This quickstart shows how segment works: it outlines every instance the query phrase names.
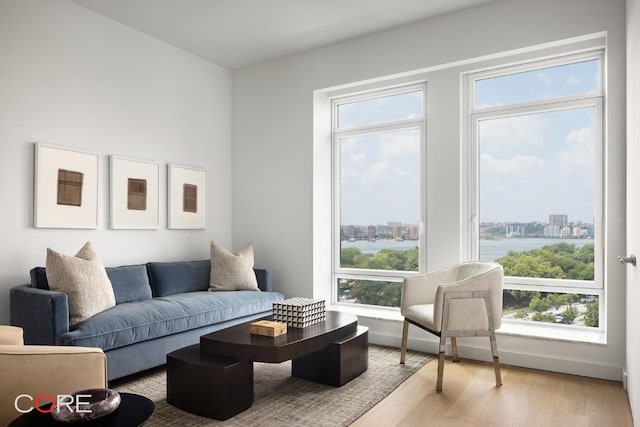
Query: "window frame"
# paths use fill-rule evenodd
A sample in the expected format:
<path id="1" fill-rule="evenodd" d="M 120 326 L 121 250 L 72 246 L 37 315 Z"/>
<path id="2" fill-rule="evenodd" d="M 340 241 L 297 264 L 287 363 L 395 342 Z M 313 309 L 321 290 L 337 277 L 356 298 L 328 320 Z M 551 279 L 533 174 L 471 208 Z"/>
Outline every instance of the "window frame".
<path id="1" fill-rule="evenodd" d="M 338 297 L 338 279 L 346 279 L 401 282 L 404 277 L 422 274 L 426 271 L 426 240 L 425 225 L 426 203 L 426 156 L 427 84 L 425 80 L 420 82 L 369 90 L 349 95 L 336 96 L 331 98 L 331 129 L 332 173 L 332 239 L 331 243 L 332 253 L 331 296 L 332 304 L 364 307 L 368 306 L 383 310 L 399 311 L 399 307 L 374 306 L 363 304 L 355 304 L 339 302 Z M 420 133 L 420 172 L 419 201 L 420 209 L 418 223 L 419 270 L 414 272 L 407 271 L 346 268 L 341 267 L 340 263 L 341 247 L 341 162 L 340 139 L 365 134 L 371 134 L 405 130 L 418 129 Z M 338 128 L 338 109 L 340 105 L 417 91 L 422 91 L 422 117 L 384 122 L 369 125 L 349 127 L 343 130 Z"/>
<path id="2" fill-rule="evenodd" d="M 606 296 L 604 283 L 605 239 L 604 225 L 606 196 L 604 106 L 605 100 L 604 49 L 599 48 L 576 54 L 565 54 L 559 57 L 535 60 L 515 65 L 498 66 L 489 70 L 469 73 L 462 75 L 467 114 L 463 121 L 463 133 L 466 126 L 466 143 L 461 150 L 466 158 L 466 175 L 462 181 L 466 187 L 463 191 L 464 203 L 467 208 L 463 210 L 462 227 L 462 254 L 469 259 L 479 259 L 479 228 L 480 224 L 479 211 L 479 122 L 486 120 L 589 107 L 593 108 L 594 158 L 594 281 L 588 281 L 505 276 L 503 288 L 507 290 L 523 290 L 556 293 L 569 293 L 597 295 L 599 300 L 599 324 L 597 328 L 572 325 L 562 325 L 562 327 L 583 328 L 602 331 L 606 330 L 605 302 Z M 575 63 L 598 59 L 599 91 L 575 95 L 563 96 L 533 101 L 475 108 L 475 83 L 480 80 Z M 523 323 L 502 318 L 505 323 Z"/>

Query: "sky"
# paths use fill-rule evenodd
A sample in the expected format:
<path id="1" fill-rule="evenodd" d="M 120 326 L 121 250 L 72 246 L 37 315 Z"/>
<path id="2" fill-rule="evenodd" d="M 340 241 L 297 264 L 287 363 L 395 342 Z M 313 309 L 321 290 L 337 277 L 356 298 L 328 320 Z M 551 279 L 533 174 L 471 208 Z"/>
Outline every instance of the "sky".
<path id="1" fill-rule="evenodd" d="M 478 125 L 479 179 L 479 218 L 481 222 L 547 222 L 550 214 L 567 214 L 570 221 L 593 222 L 595 152 L 594 147 L 594 112 L 590 107 L 480 120 Z M 341 183 L 341 223 L 363 225 L 385 224 L 391 220 L 416 225 L 419 220 L 420 137 L 418 128 L 346 137 L 340 140 Z M 598 61 L 594 60 L 476 81 L 475 106 L 480 112 L 483 108 L 598 91 Z M 338 113 L 339 127 L 343 129 L 368 124 L 400 119 L 423 117 L 421 92 L 414 92 L 340 105 Z"/>
<path id="2" fill-rule="evenodd" d="M 399 221 L 408 224 L 417 224 L 419 220 L 420 192 L 420 131 L 416 128 L 346 137 L 340 140 L 341 184 L 341 223 L 345 225 L 376 225 Z M 401 119 L 423 117 L 423 101 L 421 92 L 412 92 L 369 101 L 347 104 L 339 108 L 338 119 L 339 126 L 344 129 L 355 126 Z"/>

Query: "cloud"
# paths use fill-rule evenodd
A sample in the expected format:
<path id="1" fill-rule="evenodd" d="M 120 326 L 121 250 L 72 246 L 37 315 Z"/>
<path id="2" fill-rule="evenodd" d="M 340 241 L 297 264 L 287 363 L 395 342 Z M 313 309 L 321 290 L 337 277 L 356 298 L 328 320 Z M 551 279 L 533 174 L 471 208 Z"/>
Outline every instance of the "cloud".
<path id="1" fill-rule="evenodd" d="M 491 154 L 483 153 L 480 157 L 481 168 L 483 169 L 483 173 L 487 172 L 497 174 L 508 174 L 530 170 L 544 165 L 544 161 L 536 156 L 519 155 L 506 159 L 497 159 Z"/>
<path id="2" fill-rule="evenodd" d="M 363 152 L 357 152 L 359 153 L 354 153 L 350 155 L 351 160 L 356 163 L 361 163 L 366 157 L 365 153 Z"/>
<path id="3" fill-rule="evenodd" d="M 382 157 L 386 159 L 411 158 L 415 158 L 419 156 L 419 149 L 420 145 L 419 138 L 419 131 L 414 129 L 415 130 L 409 130 L 384 134 L 381 135 L 380 140 L 380 146 Z"/>
<path id="4" fill-rule="evenodd" d="M 503 150 L 516 144 L 523 146 L 541 146 L 544 141 L 543 135 L 551 124 L 550 120 L 542 114 L 529 114 L 525 115 L 485 120 L 479 123 L 480 135 L 480 143 L 483 149 L 489 151 L 494 152 Z"/>
<path id="5" fill-rule="evenodd" d="M 389 169 L 389 163 L 385 161 L 384 162 L 380 162 L 370 165 L 363 176 L 366 180 L 371 181 L 378 179 L 378 178 L 386 176 Z"/>
<path id="6" fill-rule="evenodd" d="M 538 72 L 540 73 L 537 73 L 537 80 L 545 86 L 550 86 L 553 84 L 553 80 L 546 74 L 542 72 Z"/>
<path id="7" fill-rule="evenodd" d="M 573 130 L 565 137 L 565 149 L 561 150 L 560 154 L 561 158 L 564 163 L 583 164 L 587 164 L 592 165 L 594 161 L 593 129 L 590 127 L 581 127 L 583 128 Z"/>
<path id="8" fill-rule="evenodd" d="M 570 76 L 565 82 L 568 86 L 579 86 L 582 82 L 580 78 L 574 76 Z"/>

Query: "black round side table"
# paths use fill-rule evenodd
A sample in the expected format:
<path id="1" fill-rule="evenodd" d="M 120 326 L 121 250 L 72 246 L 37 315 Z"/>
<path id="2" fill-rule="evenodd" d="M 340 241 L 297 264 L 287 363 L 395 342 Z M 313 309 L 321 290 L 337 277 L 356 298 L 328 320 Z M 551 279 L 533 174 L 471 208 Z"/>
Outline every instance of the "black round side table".
<path id="1" fill-rule="evenodd" d="M 64 426 L 68 427 L 72 426 L 93 427 L 130 427 L 141 426 L 147 421 L 154 411 L 155 407 L 154 403 L 149 399 L 140 395 L 128 393 L 120 393 L 121 398 L 121 402 L 118 408 L 112 413 L 103 417 L 85 422 L 76 422 L 72 423 L 58 422 L 48 413 L 42 413 L 36 410 L 30 412 L 19 417 L 10 423 L 8 427 L 33 427 Z M 41 408 L 46 409 L 50 404 Z"/>

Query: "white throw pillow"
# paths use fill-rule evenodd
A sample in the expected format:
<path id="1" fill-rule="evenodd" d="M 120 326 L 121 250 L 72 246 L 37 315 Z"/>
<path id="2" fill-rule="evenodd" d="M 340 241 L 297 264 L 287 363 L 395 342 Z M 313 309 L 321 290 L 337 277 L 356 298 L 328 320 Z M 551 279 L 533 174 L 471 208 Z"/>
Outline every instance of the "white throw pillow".
<path id="1" fill-rule="evenodd" d="M 50 289 L 66 293 L 68 297 L 70 324 L 73 325 L 115 305 L 115 299 L 112 285 L 106 273 L 104 266 L 93 249 L 91 243 L 87 242 L 75 256 L 68 256 L 47 248 L 46 271 L 47 280 Z"/>
<path id="2" fill-rule="evenodd" d="M 259 291 L 256 276 L 253 268 L 254 264 L 253 243 L 249 243 L 235 254 L 229 251 L 213 242 L 211 242 L 211 265 L 210 284 L 209 291 L 228 290 L 250 290 Z"/>

